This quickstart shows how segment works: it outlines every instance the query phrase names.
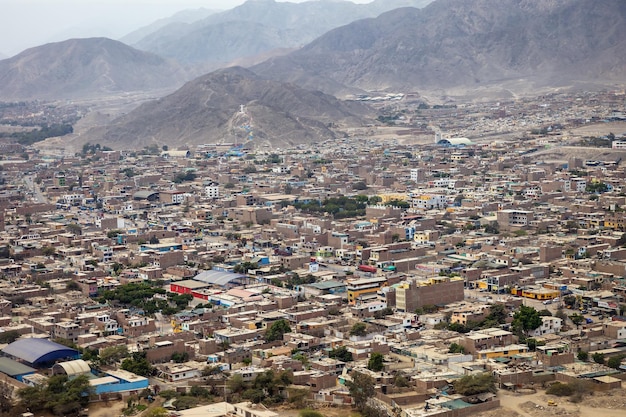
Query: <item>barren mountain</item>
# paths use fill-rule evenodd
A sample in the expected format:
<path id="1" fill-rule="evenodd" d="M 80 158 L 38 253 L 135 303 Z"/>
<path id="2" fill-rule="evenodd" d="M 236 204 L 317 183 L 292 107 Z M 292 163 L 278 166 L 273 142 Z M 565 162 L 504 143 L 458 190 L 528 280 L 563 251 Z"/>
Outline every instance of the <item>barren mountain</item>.
<path id="1" fill-rule="evenodd" d="M 11 58 L 0 61 L 0 100 L 53 99 L 81 98 L 129 92 L 171 88 L 182 85 L 185 80 L 185 74 L 179 65 L 152 54 L 134 49 L 120 42 L 104 38 L 92 38 L 88 39 L 74 39 L 57 43 L 52 43 L 29 49 Z"/>
<path id="2" fill-rule="evenodd" d="M 260 75 L 296 83 L 306 88 L 319 88 L 328 93 L 346 92 L 345 86 L 367 90 L 414 90 L 429 91 L 462 89 L 468 90 L 493 86 L 531 90 L 545 86 L 567 86 L 578 83 L 603 83 L 626 80 L 626 31 L 626 2 L 619 0 L 596 1 L 592 0 L 438 0 L 421 9 L 407 8 L 393 10 L 374 19 L 366 19 L 332 30 L 299 50 L 285 56 L 274 58 L 251 68 Z"/>
<path id="3" fill-rule="evenodd" d="M 169 17 L 158 20 L 148 25 L 138 29 L 130 33 L 119 39 L 122 42 L 128 45 L 132 45 L 147 36 L 170 25 L 185 24 L 190 24 L 203 19 L 211 15 L 219 12 L 219 10 L 208 9 L 204 8 L 197 9 L 189 9 L 181 11 Z"/>
<path id="4" fill-rule="evenodd" d="M 273 0 L 250 0 L 242 5 L 221 13 L 217 13 L 194 23 L 178 23 L 169 25 L 146 36 L 132 45 L 137 48 L 175 59 L 182 63 L 203 64 L 216 68 L 236 59 L 258 55 L 274 49 L 299 47 L 313 40 L 327 31 L 361 18 L 372 17 L 394 8 L 408 5 L 420 7 L 433 0 L 379 0 L 369 4 L 357 4 L 347 1 L 329 0 L 309 1 L 301 3 L 277 2 Z"/>
<path id="5" fill-rule="evenodd" d="M 106 128 L 87 133 L 80 140 L 105 144 L 117 149 L 135 149 L 154 144 L 175 147 L 185 145 L 226 142 L 243 144 L 247 146 L 280 146 L 333 138 L 336 134 L 332 128 L 342 124 L 359 125 L 363 123 L 363 117 L 371 117 L 371 112 L 369 108 L 356 103 L 343 103 L 332 97 L 319 92 L 308 91 L 292 85 L 262 79 L 253 73 L 240 67 L 233 67 L 205 75 L 188 83 L 172 94 L 156 101 L 143 104 L 133 111 L 119 118 Z"/>

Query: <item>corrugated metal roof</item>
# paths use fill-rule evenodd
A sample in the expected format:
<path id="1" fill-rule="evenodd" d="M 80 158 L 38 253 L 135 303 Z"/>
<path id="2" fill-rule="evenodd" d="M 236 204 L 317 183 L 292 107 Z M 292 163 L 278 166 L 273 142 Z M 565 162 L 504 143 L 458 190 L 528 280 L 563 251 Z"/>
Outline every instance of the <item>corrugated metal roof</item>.
<path id="1" fill-rule="evenodd" d="M 347 284 L 338 281 L 332 280 L 328 280 L 310 284 L 308 285 L 310 286 L 317 289 L 322 290 L 334 288 L 345 287 L 346 285 Z"/>
<path id="2" fill-rule="evenodd" d="M 65 357 L 78 356 L 79 352 L 66 346 L 53 342 L 47 339 L 29 338 L 27 339 L 19 339 L 5 347 L 2 351 L 6 354 L 23 360 L 31 364 L 43 361 L 58 359 Z"/>
<path id="3" fill-rule="evenodd" d="M 138 199 L 147 199 L 152 196 L 154 195 L 158 195 L 160 193 L 156 191 L 146 190 L 141 190 L 133 194 L 133 199 L 137 200 Z"/>
<path id="4" fill-rule="evenodd" d="M 241 278 L 245 278 L 247 275 L 238 274 L 229 272 L 213 270 L 207 270 L 195 276 L 193 279 L 194 280 L 214 285 L 224 286 L 234 280 Z"/>
<path id="5" fill-rule="evenodd" d="M 20 375 L 24 375 L 37 372 L 34 368 L 33 368 L 11 359 L 7 357 L 0 357 L 0 372 L 13 377 Z"/>
<path id="6" fill-rule="evenodd" d="M 82 359 L 75 360 L 59 363 L 57 365 L 63 368 L 68 376 L 72 376 L 84 374 L 91 372 L 90 366 Z"/>

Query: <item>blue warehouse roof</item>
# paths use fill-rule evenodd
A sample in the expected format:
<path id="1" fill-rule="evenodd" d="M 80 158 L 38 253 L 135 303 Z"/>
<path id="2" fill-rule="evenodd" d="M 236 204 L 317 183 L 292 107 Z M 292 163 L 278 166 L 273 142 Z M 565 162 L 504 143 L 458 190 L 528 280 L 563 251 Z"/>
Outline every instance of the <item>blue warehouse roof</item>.
<path id="1" fill-rule="evenodd" d="M 41 364 L 54 361 L 58 359 L 70 357 L 79 357 L 79 352 L 66 346 L 53 342 L 47 339 L 27 338 L 29 339 L 19 339 L 2 349 L 3 353 L 31 364 Z"/>

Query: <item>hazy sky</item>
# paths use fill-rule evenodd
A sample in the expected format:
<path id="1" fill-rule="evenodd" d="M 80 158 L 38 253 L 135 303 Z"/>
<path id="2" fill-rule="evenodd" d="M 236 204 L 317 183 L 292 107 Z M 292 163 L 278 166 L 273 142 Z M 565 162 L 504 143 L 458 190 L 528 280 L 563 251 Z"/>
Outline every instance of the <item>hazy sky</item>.
<path id="1" fill-rule="evenodd" d="M 14 55 L 27 48 L 74 37 L 86 37 L 103 36 L 117 39 L 132 31 L 161 18 L 167 17 L 181 10 L 197 8 L 218 9 L 226 10 L 241 4 L 246 0 L 0 0 L 0 57 Z M 355 3 L 368 3 L 373 0 L 351 0 Z M 301 2 L 305 0 L 289 0 L 293 2 Z"/>

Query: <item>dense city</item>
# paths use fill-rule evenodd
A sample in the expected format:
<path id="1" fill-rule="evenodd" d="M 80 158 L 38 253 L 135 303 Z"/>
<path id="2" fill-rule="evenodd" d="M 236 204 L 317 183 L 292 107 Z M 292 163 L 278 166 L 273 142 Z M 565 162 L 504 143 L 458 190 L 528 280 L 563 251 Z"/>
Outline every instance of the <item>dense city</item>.
<path id="1" fill-rule="evenodd" d="M 543 401 L 527 417 L 565 409 L 563 396 L 573 405 L 594 391 L 600 408 L 623 407 L 624 403 L 602 400 L 601 394 L 619 388 L 626 375 L 626 221 L 624 91 L 558 94 L 496 102 L 428 104 L 418 95 L 359 96 L 356 100 L 373 102 L 381 116 L 370 126 L 337 126 L 343 138 L 285 149 L 259 146 L 244 136 L 241 143 L 216 143 L 175 149 L 158 144 L 131 152 L 88 142 L 73 154 L 56 145 L 23 143 L 10 136 L 1 137 L 0 284 L 0 412 L 24 416 L 54 415 L 243 416 L 346 416 L 358 411 L 363 416 L 437 416 L 498 415 L 503 393 L 533 391 Z M 21 105 L 31 117 L 54 114 L 56 123 L 71 123 L 81 109 Z M 17 106 L 5 109 L 6 121 L 23 119 Z"/>

